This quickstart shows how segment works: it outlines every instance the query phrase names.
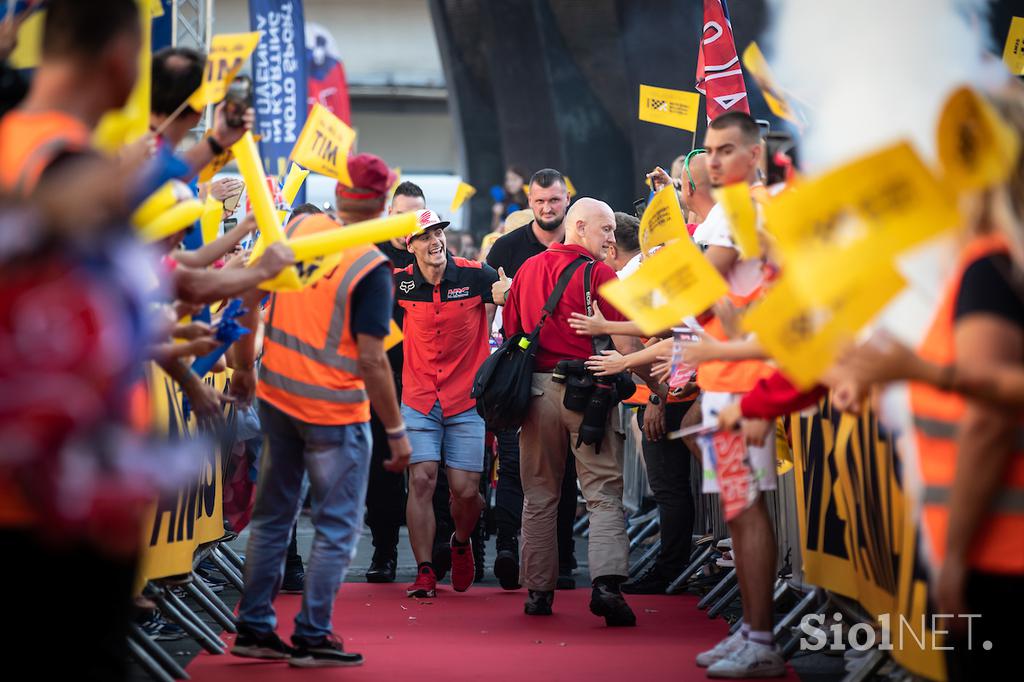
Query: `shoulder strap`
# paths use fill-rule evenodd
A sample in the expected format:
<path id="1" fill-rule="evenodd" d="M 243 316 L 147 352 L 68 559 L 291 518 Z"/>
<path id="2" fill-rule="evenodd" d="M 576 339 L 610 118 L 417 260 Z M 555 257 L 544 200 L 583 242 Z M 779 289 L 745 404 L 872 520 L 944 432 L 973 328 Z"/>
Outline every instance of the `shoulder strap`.
<path id="1" fill-rule="evenodd" d="M 548 316 L 553 312 L 565 290 L 572 276 L 579 267 L 588 260 L 581 256 L 568 265 L 562 272 L 559 277 L 553 290 L 544 306 L 542 316 L 532 334 L 536 334 L 540 331 Z"/>
<path id="2" fill-rule="evenodd" d="M 593 306 L 593 296 L 591 288 L 593 269 L 597 261 L 590 260 L 587 265 L 584 274 L 584 298 L 586 309 L 586 314 L 591 317 L 594 313 Z M 607 350 L 614 349 L 614 345 L 609 335 L 605 334 L 591 337 L 592 345 L 595 355 L 600 355 L 603 350 Z"/>

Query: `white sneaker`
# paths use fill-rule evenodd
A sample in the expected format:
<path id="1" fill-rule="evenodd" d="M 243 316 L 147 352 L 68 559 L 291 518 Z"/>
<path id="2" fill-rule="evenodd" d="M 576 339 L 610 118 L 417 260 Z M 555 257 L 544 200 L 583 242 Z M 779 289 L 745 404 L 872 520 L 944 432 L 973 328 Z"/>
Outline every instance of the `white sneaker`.
<path id="1" fill-rule="evenodd" d="M 740 649 L 746 641 L 742 635 L 741 630 L 738 630 L 722 640 L 711 649 L 700 653 L 696 657 L 696 662 L 699 667 L 706 668 Z"/>
<path id="2" fill-rule="evenodd" d="M 741 648 L 733 652 L 710 666 L 707 671 L 708 677 L 717 678 L 750 678 L 779 677 L 785 675 L 786 667 L 777 647 L 760 644 L 747 640 Z"/>

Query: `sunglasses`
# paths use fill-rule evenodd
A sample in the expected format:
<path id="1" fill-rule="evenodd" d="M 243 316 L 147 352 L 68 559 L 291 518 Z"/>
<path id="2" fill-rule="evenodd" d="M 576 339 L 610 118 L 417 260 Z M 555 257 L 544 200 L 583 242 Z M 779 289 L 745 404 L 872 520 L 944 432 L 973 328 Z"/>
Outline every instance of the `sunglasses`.
<path id="1" fill-rule="evenodd" d="M 688 181 L 691 193 L 695 191 L 695 184 L 690 169 L 690 163 L 692 158 L 696 155 L 706 153 L 706 150 L 702 148 L 696 148 L 687 154 L 684 160 L 684 168 Z"/>

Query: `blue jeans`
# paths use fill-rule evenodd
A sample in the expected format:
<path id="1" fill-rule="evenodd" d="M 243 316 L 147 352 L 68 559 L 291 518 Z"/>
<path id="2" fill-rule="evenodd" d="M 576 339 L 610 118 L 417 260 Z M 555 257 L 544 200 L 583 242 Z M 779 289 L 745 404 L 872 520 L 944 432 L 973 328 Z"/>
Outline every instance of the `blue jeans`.
<path id="1" fill-rule="evenodd" d="M 303 474 L 308 472 L 312 498 L 312 518 L 315 528 L 315 536 L 307 565 L 302 607 L 295 620 L 295 635 L 315 639 L 330 634 L 333 605 L 337 591 L 354 556 L 362 530 L 364 506 L 371 449 L 370 423 L 335 426 L 313 425 L 293 418 L 264 401 L 260 405 L 260 416 L 268 446 L 262 456 L 245 566 L 245 587 L 239 607 L 239 623 L 258 633 L 268 634 L 276 629 L 276 616 L 272 605 L 283 579 L 289 535 L 300 511 Z"/>

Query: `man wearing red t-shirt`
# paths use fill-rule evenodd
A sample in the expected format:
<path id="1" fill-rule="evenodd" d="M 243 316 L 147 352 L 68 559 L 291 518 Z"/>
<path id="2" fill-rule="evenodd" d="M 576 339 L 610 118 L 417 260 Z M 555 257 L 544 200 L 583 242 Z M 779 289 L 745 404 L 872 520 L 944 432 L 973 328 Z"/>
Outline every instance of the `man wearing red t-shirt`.
<path id="1" fill-rule="evenodd" d="M 611 410 L 599 454 L 593 445 L 577 443 L 583 415 L 563 407 L 564 384 L 554 382 L 552 372 L 560 360 L 585 360 L 595 353 L 590 338 L 577 334 L 567 323 L 572 312 L 586 312 L 584 279 L 585 267 L 576 269 L 559 301 L 541 329 L 533 376 L 533 396 L 520 436 L 520 470 L 524 493 L 521 578 L 530 593 L 524 609 L 528 615 L 550 615 L 558 573 L 556 538 L 556 515 L 564 470 L 563 452 L 572 447 L 584 496 L 590 511 L 589 567 L 593 581 L 591 612 L 606 619 L 608 625 L 635 626 L 636 619 L 618 588 L 628 574 L 628 547 L 622 502 L 623 484 L 623 439 L 616 431 L 617 410 Z M 565 244 L 552 244 L 548 250 L 525 261 L 515 277 L 503 311 L 506 336 L 533 331 L 540 319 L 543 308 L 563 270 L 581 257 L 594 260 L 589 290 L 608 320 L 626 319 L 599 294 L 602 285 L 617 278 L 613 270 L 602 262 L 614 240 L 615 217 L 607 203 L 583 197 L 570 208 L 565 218 Z M 628 348 L 629 340 L 615 340 L 621 348 Z"/>
<path id="2" fill-rule="evenodd" d="M 475 579 L 475 566 L 471 538 L 483 504 L 479 489 L 484 460 L 485 426 L 470 395 L 475 373 L 489 355 L 487 306 L 492 303 L 492 285 L 499 277 L 491 267 L 448 254 L 444 230 L 449 224 L 430 210 L 418 211 L 420 231 L 408 239 L 408 249 L 415 257 L 415 263 L 395 271 L 396 300 L 404 311 L 404 351 L 402 412 L 412 447 L 407 514 L 410 541 L 418 566 L 416 581 L 406 590 L 409 597 L 434 597 L 437 579 L 431 560 L 436 528 L 433 500 L 442 450 L 444 454 L 455 531 L 451 537 L 451 584 L 456 591 L 466 591 Z"/>

